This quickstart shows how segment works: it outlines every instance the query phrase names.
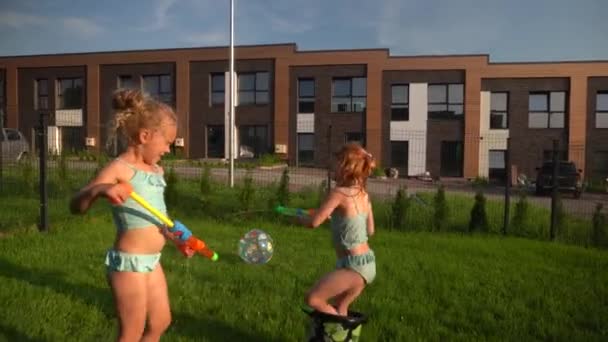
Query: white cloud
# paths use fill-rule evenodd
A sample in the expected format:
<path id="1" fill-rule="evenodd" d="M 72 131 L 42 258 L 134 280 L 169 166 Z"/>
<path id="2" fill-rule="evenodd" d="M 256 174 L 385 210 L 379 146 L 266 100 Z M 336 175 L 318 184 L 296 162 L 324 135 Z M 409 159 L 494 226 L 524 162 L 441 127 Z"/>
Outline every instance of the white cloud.
<path id="1" fill-rule="evenodd" d="M 229 45 L 229 40 L 228 33 L 224 32 L 212 32 L 208 33 L 194 33 L 184 34 L 180 36 L 180 41 L 187 44 L 195 46 L 223 45 Z"/>
<path id="2" fill-rule="evenodd" d="M 42 26 L 48 23 L 49 21 L 46 17 L 34 15 L 13 11 L 2 11 L 0 14 L 0 26 L 5 25 L 10 27 L 19 29 L 28 27 L 37 26 Z"/>
<path id="3" fill-rule="evenodd" d="M 146 26 L 139 28 L 140 31 L 148 32 L 161 30 L 165 28 L 169 25 L 169 18 L 168 13 L 171 8 L 177 3 L 177 0 L 157 0 L 154 10 L 154 15 L 153 22 Z"/>
<path id="4" fill-rule="evenodd" d="M 78 35 L 84 38 L 88 38 L 96 36 L 105 31 L 104 29 L 95 23 L 87 19 L 83 18 L 71 18 L 66 18 L 62 20 L 63 22 L 64 28 L 68 31 Z"/>

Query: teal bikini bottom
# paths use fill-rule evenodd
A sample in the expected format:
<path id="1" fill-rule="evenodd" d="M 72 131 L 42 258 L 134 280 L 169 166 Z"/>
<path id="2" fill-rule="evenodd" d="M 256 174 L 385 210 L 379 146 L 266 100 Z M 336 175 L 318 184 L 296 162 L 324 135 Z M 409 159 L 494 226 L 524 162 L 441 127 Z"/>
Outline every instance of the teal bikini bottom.
<path id="1" fill-rule="evenodd" d="M 363 278 L 367 284 L 372 283 L 376 275 L 376 269 L 375 256 L 374 252 L 371 250 L 366 253 L 359 255 L 351 255 L 343 257 L 338 260 L 336 264 L 336 268 L 345 268 L 350 269 L 360 274 Z"/>
<path id="2" fill-rule="evenodd" d="M 136 254 L 123 252 L 112 249 L 109 249 L 106 255 L 105 263 L 108 273 L 113 272 L 134 272 L 145 273 L 153 271 L 159 263 L 161 255 L 161 253 L 147 254 Z"/>

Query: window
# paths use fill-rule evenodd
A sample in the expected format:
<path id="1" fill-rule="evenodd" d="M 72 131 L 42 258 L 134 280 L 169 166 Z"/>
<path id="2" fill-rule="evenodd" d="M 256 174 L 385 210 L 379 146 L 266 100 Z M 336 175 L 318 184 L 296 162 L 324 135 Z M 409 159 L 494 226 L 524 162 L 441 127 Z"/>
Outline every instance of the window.
<path id="1" fill-rule="evenodd" d="M 238 105 L 259 104 L 267 104 L 269 101 L 269 72 L 257 72 L 255 73 L 244 73 L 238 74 Z"/>
<path id="2" fill-rule="evenodd" d="M 508 93 L 504 92 L 491 92 L 490 121 L 490 129 L 508 129 Z"/>
<path id="3" fill-rule="evenodd" d="M 120 75 L 118 78 L 118 88 L 127 89 L 139 89 L 140 87 L 141 86 L 137 85 L 135 81 L 131 75 Z"/>
<path id="4" fill-rule="evenodd" d="M 38 79 L 35 83 L 35 90 L 36 94 L 35 101 L 35 109 L 40 110 L 44 110 L 48 109 L 48 79 Z"/>
<path id="5" fill-rule="evenodd" d="M 594 175 L 597 176 L 601 177 L 601 179 L 608 177 L 608 151 L 599 151 L 594 153 Z"/>
<path id="6" fill-rule="evenodd" d="M 314 79 L 307 78 L 298 79 L 298 113 L 314 113 L 315 105 L 315 83 Z"/>
<path id="7" fill-rule="evenodd" d="M 5 111 L 5 91 L 4 80 L 0 80 L 0 127 L 4 127 L 5 117 L 4 119 Z M 2 134 L 0 134 L 0 137 L 2 137 Z"/>
<path id="8" fill-rule="evenodd" d="M 409 121 L 409 85 L 391 85 L 391 98 L 392 96 L 391 105 L 391 121 Z"/>
<path id="9" fill-rule="evenodd" d="M 564 128 L 565 116 L 565 108 L 566 92 L 534 92 L 529 94 L 529 128 Z"/>
<path id="10" fill-rule="evenodd" d="M 173 83 L 171 75 L 167 74 L 162 74 L 160 75 L 147 75 L 143 76 L 143 90 L 149 94 L 156 99 L 170 105 L 173 105 Z"/>
<path id="11" fill-rule="evenodd" d="M 224 125 L 208 125 L 207 128 L 207 158 L 223 158 L 225 153 L 225 136 Z"/>
<path id="12" fill-rule="evenodd" d="M 313 164 L 314 160 L 314 134 L 310 133 L 300 133 L 297 135 L 298 141 L 298 163 L 301 164 L 309 165 Z"/>
<path id="13" fill-rule="evenodd" d="M 435 84 L 433 85 L 429 85 L 428 90 L 428 108 L 429 116 L 436 118 L 463 117 L 464 109 L 464 84 Z"/>
<path id="14" fill-rule="evenodd" d="M 345 134 L 345 143 L 357 143 L 361 145 L 362 147 L 364 144 L 364 136 L 362 132 L 348 132 L 346 133 Z"/>
<path id="15" fill-rule="evenodd" d="M 608 128 L 608 91 L 606 92 L 598 92 L 596 95 L 596 128 Z"/>
<path id="16" fill-rule="evenodd" d="M 239 128 L 239 157 L 246 158 L 250 158 L 259 157 L 263 154 L 268 153 L 269 148 L 268 139 L 267 126 L 259 125 L 241 125 Z"/>
<path id="17" fill-rule="evenodd" d="M 391 160 L 390 166 L 397 169 L 400 175 L 407 176 L 408 174 L 409 150 L 409 141 L 390 141 L 390 148 Z"/>
<path id="18" fill-rule="evenodd" d="M 504 180 L 506 176 L 506 169 L 505 150 L 489 150 L 489 170 L 488 175 L 490 179 L 497 180 Z"/>
<path id="19" fill-rule="evenodd" d="M 212 73 L 211 76 L 211 105 L 223 104 L 225 99 L 225 75 L 222 73 Z"/>
<path id="20" fill-rule="evenodd" d="M 1 80 L 0 78 L 0 109 L 2 109 L 4 105 L 5 101 L 5 91 L 4 80 Z"/>
<path id="21" fill-rule="evenodd" d="M 68 78 L 64 79 L 58 79 L 57 84 L 58 89 L 57 94 L 57 109 L 82 109 L 83 105 L 83 82 L 82 78 Z"/>
<path id="22" fill-rule="evenodd" d="M 331 112 L 363 112 L 366 107 L 366 77 L 356 77 L 354 78 L 334 78 L 332 84 L 332 95 Z"/>

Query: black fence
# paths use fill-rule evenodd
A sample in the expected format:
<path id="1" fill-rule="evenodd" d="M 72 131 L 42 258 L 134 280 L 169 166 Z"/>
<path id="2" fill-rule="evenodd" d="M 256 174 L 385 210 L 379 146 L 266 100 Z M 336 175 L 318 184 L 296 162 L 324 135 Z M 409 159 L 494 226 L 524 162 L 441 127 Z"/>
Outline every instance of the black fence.
<path id="1" fill-rule="evenodd" d="M 364 145 L 372 140 L 382 142 L 381 155 L 383 162 L 368 181 L 368 191 L 374 200 L 387 203 L 384 215 L 388 217 L 394 214 L 394 202 L 404 194 L 418 205 L 435 213 L 439 191 L 460 202 L 457 209 L 471 216 L 482 201 L 492 208 L 496 229 L 501 234 L 527 236 L 532 235 L 521 231 L 523 210 L 534 217 L 527 224 L 530 230 L 543 230 L 534 236 L 553 240 L 561 236 L 586 245 L 595 244 L 606 245 L 606 212 L 608 205 L 608 190 L 605 181 L 592 183 L 581 178 L 577 163 L 585 157 L 584 146 L 572 146 L 559 139 L 536 140 L 528 147 L 519 139 L 509 138 L 506 133 L 495 133 L 477 136 L 464 136 L 451 132 L 437 141 L 430 141 L 428 132 L 392 128 L 390 134 L 377 131 L 365 134 L 350 132 L 342 126 L 311 127 L 297 126 L 298 133 L 291 143 L 296 143 L 287 160 L 279 158 L 271 145 L 271 129 L 243 129 L 236 135 L 239 142 L 232 177 L 236 186 L 248 180 L 259 186 L 278 184 L 287 169 L 290 191 L 332 187 L 332 154 L 343 142 L 356 141 Z M 2 129 L 2 154 L 0 160 L 0 196 L 5 200 L 14 197 L 39 200 L 38 226 L 42 230 L 50 229 L 49 212 L 67 209 L 67 196 L 87 182 L 97 170 L 119 153 L 121 144 L 98 142 L 70 142 L 69 139 L 83 139 L 84 133 L 73 134 L 73 126 L 63 135 L 62 128 L 48 124 L 48 116 L 42 115 L 31 132 L 24 133 L 13 129 Z M 231 177 L 229 163 L 223 158 L 210 158 L 207 152 L 200 158 L 184 159 L 179 145 L 161 162 L 174 176 L 187 181 L 197 181 L 206 176 L 217 184 L 228 186 Z M 210 129 L 204 135 L 205 150 L 226 151 L 223 138 L 218 141 Z M 101 143 L 101 154 L 85 148 Z M 475 160 L 476 169 L 468 169 L 467 160 Z M 20 215 L 32 216 L 32 213 L 14 213 L 12 219 L 18 220 Z M 465 174 L 478 174 L 474 179 L 464 178 Z M 64 201 L 51 201 L 61 197 Z"/>

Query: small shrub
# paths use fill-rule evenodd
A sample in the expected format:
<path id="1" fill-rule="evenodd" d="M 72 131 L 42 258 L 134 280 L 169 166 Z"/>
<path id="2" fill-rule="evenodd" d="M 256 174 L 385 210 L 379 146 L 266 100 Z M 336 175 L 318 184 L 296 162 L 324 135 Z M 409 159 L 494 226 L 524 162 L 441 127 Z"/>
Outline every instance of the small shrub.
<path id="1" fill-rule="evenodd" d="M 199 183 L 199 188 L 201 195 L 206 195 L 210 194 L 212 189 L 211 185 L 210 172 L 210 167 L 206 162 L 203 167 L 203 169 Z"/>
<path id="2" fill-rule="evenodd" d="M 288 169 L 284 169 L 281 177 L 279 185 L 277 189 L 276 196 L 276 203 L 273 205 L 279 205 L 288 206 L 290 201 L 289 182 L 289 178 Z"/>
<path id="3" fill-rule="evenodd" d="M 407 225 L 406 221 L 407 217 L 407 213 L 411 203 L 411 201 L 407 194 L 407 189 L 405 186 L 399 188 L 396 194 L 393 202 L 391 207 L 391 211 L 390 224 L 391 229 L 405 230 L 407 229 Z"/>
<path id="4" fill-rule="evenodd" d="M 469 226 L 469 232 L 479 231 L 484 232 L 489 232 L 489 226 L 486 209 L 486 199 L 482 192 L 478 191 L 475 196 L 475 202 L 473 207 L 471 211 Z"/>
<path id="5" fill-rule="evenodd" d="M 166 177 L 166 182 L 165 195 L 167 203 L 172 206 L 176 206 L 178 201 L 178 192 L 177 187 L 178 179 L 175 171 L 172 165 L 168 171 Z"/>
<path id="6" fill-rule="evenodd" d="M 433 199 L 433 205 L 434 209 L 433 222 L 432 220 L 433 225 L 432 229 L 436 231 L 441 231 L 447 228 L 448 218 L 448 213 L 449 209 L 445 195 L 445 190 L 444 185 L 440 185 Z"/>
<path id="7" fill-rule="evenodd" d="M 607 218 L 603 211 L 603 206 L 601 203 L 597 203 L 592 220 L 592 228 L 591 241 L 594 246 L 598 247 L 604 245 L 607 231 Z"/>
<path id="8" fill-rule="evenodd" d="M 514 215 L 512 220 L 511 225 L 512 234 L 518 236 L 524 236 L 528 230 L 529 210 L 529 203 L 525 191 L 520 191 L 517 202 L 514 209 Z"/>
<path id="9" fill-rule="evenodd" d="M 258 165 L 263 166 L 270 166 L 282 163 L 283 162 L 279 156 L 275 154 L 265 154 L 261 155 L 258 161 Z"/>
<path id="10" fill-rule="evenodd" d="M 327 180 L 323 180 L 319 185 L 318 187 L 317 194 L 317 199 L 316 206 L 319 207 L 323 203 L 327 196 L 329 192 Z"/>
<path id="11" fill-rule="evenodd" d="M 253 184 L 253 180 L 250 171 L 248 171 L 243 181 L 243 185 L 240 189 L 238 196 L 241 210 L 247 210 L 251 209 L 253 202 L 255 191 Z"/>

